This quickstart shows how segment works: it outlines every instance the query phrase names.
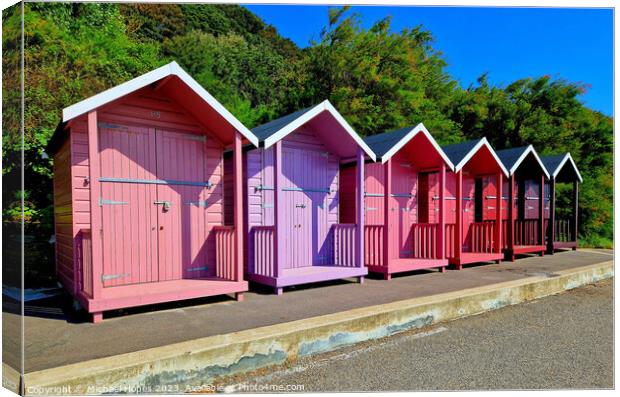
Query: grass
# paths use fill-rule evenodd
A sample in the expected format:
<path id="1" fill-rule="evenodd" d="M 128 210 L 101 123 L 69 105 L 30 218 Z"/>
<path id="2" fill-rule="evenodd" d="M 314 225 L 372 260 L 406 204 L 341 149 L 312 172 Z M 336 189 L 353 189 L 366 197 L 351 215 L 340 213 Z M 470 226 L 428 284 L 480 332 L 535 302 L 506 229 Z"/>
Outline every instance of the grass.
<path id="1" fill-rule="evenodd" d="M 592 235 L 579 239 L 579 247 L 588 248 L 598 248 L 613 249 L 613 240 L 595 235 Z"/>

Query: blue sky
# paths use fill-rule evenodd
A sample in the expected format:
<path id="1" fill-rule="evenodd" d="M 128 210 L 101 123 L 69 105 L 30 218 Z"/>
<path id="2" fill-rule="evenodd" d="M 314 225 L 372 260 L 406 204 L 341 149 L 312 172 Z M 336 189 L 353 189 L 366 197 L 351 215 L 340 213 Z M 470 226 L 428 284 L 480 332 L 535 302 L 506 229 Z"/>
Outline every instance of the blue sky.
<path id="1" fill-rule="evenodd" d="M 613 114 L 613 13 L 611 9 L 510 8 L 415 7 L 355 6 L 352 11 L 361 14 L 363 26 L 368 28 L 374 22 L 387 16 L 392 16 L 392 29 L 396 31 L 421 24 L 433 33 L 436 40 L 434 47 L 442 51 L 449 65 L 447 71 L 465 87 L 472 83 L 483 73 L 488 71 L 490 82 L 504 85 L 520 78 L 544 75 L 589 84 L 588 92 L 580 98 L 590 107 L 609 115 Z M 275 26 L 282 35 L 291 39 L 300 46 L 307 46 L 311 39 L 318 39 L 321 29 L 327 22 L 327 6 L 263 5 L 247 5 L 249 9 L 258 15 L 266 22 Z"/>

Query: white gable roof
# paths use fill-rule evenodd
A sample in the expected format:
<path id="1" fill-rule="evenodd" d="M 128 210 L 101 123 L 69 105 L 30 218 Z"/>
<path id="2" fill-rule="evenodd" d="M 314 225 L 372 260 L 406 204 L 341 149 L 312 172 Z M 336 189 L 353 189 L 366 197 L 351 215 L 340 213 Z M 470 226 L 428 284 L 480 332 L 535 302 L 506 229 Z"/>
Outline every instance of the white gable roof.
<path id="1" fill-rule="evenodd" d="M 485 136 L 484 136 L 467 154 L 459 163 L 455 165 L 455 172 L 457 172 L 464 167 L 471 158 L 483 147 L 487 147 L 489 151 L 505 175 L 505 176 L 509 176 L 508 170 L 505 167 L 502 162 L 499 158 L 494 150 L 489 143 Z"/>
<path id="2" fill-rule="evenodd" d="M 176 76 L 181 80 L 197 94 L 201 98 L 247 139 L 256 146 L 258 146 L 258 138 L 222 105 L 174 61 L 168 64 L 107 90 L 76 103 L 63 109 L 63 122 L 65 123 L 77 117 L 151 84 L 164 78 L 172 75 Z"/>
<path id="3" fill-rule="evenodd" d="M 355 141 L 373 161 L 376 161 L 376 155 L 370 148 L 353 129 L 342 116 L 333 106 L 328 100 L 325 100 L 301 115 L 301 116 L 288 123 L 265 139 L 264 144 L 265 148 L 269 148 L 277 142 L 285 137 L 324 111 L 329 112 L 343 128 Z"/>

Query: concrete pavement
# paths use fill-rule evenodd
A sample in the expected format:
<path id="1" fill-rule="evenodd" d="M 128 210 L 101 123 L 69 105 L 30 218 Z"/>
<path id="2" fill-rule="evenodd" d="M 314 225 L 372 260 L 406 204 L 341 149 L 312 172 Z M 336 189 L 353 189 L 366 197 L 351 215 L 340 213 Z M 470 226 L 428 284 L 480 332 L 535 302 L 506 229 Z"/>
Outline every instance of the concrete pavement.
<path id="1" fill-rule="evenodd" d="M 292 366 L 281 367 L 259 376 L 255 374 L 232 378 L 217 383 L 231 391 L 251 391 L 266 387 L 294 385 L 306 392 L 481 390 L 550 389 L 613 389 L 613 279 L 602 281 L 553 296 L 421 329 L 406 332 L 382 339 L 299 360 Z"/>
<path id="2" fill-rule="evenodd" d="M 25 371 L 30 372 L 88 360 L 146 349 L 215 335 L 219 335 L 385 303 L 478 287 L 535 276 L 553 275 L 557 271 L 612 260 L 610 251 L 568 251 L 551 256 L 523 258 L 513 263 L 491 264 L 465 268 L 461 271 L 449 270 L 443 274 L 433 271 L 423 271 L 395 277 L 390 281 L 369 279 L 363 286 L 346 280 L 285 290 L 284 296 L 275 296 L 266 291 L 247 294 L 244 303 L 222 298 L 213 298 L 124 311 L 120 316 L 105 319 L 103 323 L 92 324 L 75 315 L 65 306 L 53 301 L 47 306 L 29 306 L 25 320 Z M 14 320 L 16 314 L 3 312 L 4 319 Z"/>

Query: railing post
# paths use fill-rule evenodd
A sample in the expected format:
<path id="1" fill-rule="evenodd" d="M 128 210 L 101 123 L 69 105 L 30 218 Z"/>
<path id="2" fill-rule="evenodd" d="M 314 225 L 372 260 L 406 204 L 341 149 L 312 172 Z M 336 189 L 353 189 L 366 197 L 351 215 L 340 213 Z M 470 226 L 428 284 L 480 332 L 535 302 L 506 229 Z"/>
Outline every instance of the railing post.
<path id="1" fill-rule="evenodd" d="M 99 179 L 100 175 L 99 158 L 98 131 L 98 119 L 97 110 L 88 112 L 87 119 L 88 147 L 89 169 L 90 203 L 91 239 L 92 288 L 92 297 L 96 299 L 100 297 L 103 286 L 102 276 L 103 274 L 103 268 L 102 245 L 101 240 L 102 236 L 101 221 L 101 210 L 98 204 L 100 197 L 100 184 Z"/>
<path id="2" fill-rule="evenodd" d="M 364 187 L 365 155 L 362 148 L 358 147 L 357 153 L 356 184 L 357 195 L 356 200 L 357 200 L 356 207 L 356 221 L 357 225 L 356 230 L 356 251 L 357 249 L 356 258 L 356 266 L 362 268 L 364 265 Z"/>
<path id="3" fill-rule="evenodd" d="M 503 173 L 499 172 L 496 177 L 497 190 L 496 195 L 496 212 L 495 233 L 495 253 L 502 253 L 502 216 L 501 205 L 502 201 L 503 179 Z"/>
<path id="4" fill-rule="evenodd" d="M 514 174 L 509 177 L 509 198 L 508 202 L 509 206 L 508 211 L 508 217 L 509 219 L 507 231 L 508 231 L 508 242 L 507 246 L 510 251 L 514 251 L 515 239 L 515 216 L 514 212 L 515 200 L 515 178 Z"/>
<path id="5" fill-rule="evenodd" d="M 233 183 L 234 231 L 234 242 L 235 246 L 234 257 L 234 262 L 236 266 L 236 281 L 242 281 L 244 272 L 243 221 L 243 195 L 242 155 L 242 136 L 237 130 L 235 133 L 233 151 Z"/>
<path id="6" fill-rule="evenodd" d="M 550 195 L 549 222 L 549 229 L 548 234 L 547 249 L 549 254 L 554 254 L 554 246 L 556 227 L 555 222 L 555 179 L 552 175 L 549 182 Z"/>
<path id="7" fill-rule="evenodd" d="M 576 250 L 578 239 L 578 195 L 579 197 L 578 188 L 578 182 L 576 179 L 573 183 L 573 234 L 572 238 L 575 243 L 575 248 Z"/>
<path id="8" fill-rule="evenodd" d="M 539 193 L 539 244 L 544 245 L 545 234 L 544 219 L 544 211 L 545 205 L 544 188 L 545 176 L 541 173 Z"/>
<path id="9" fill-rule="evenodd" d="M 462 242 L 463 230 L 463 222 L 462 209 L 463 205 L 462 188 L 462 170 L 459 170 L 456 174 L 456 222 L 454 236 L 454 255 L 458 263 L 460 263 L 463 241 Z"/>
<path id="10" fill-rule="evenodd" d="M 392 160 L 390 159 L 383 164 L 384 178 L 384 189 L 383 212 L 383 224 L 384 228 L 383 233 L 383 266 L 389 267 L 389 264 L 391 256 L 391 251 L 390 234 L 391 230 L 390 223 L 390 201 L 392 189 L 391 187 L 392 183 Z"/>
<path id="11" fill-rule="evenodd" d="M 282 224 L 284 220 L 284 205 L 282 191 L 282 142 L 280 140 L 275 143 L 273 156 L 274 162 L 274 244 L 274 266 L 273 273 L 275 278 L 279 277 L 280 271 L 282 265 L 284 244 L 279 243 L 279 239 L 285 239 L 286 237 L 283 230 Z"/>
<path id="12" fill-rule="evenodd" d="M 445 241 L 446 243 L 445 234 L 445 196 L 446 174 L 446 165 L 443 161 L 440 168 L 439 183 L 439 215 L 437 237 L 437 241 L 438 259 L 444 259 L 446 256 Z"/>

